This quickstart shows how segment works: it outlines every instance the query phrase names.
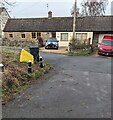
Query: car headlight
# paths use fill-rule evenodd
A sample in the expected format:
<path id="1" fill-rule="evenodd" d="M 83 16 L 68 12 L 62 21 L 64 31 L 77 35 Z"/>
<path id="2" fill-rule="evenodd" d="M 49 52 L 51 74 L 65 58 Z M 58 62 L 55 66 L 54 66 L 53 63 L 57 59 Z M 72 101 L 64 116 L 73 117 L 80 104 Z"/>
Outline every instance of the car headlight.
<path id="1" fill-rule="evenodd" d="M 98 48 L 101 50 L 103 50 L 103 48 Z"/>

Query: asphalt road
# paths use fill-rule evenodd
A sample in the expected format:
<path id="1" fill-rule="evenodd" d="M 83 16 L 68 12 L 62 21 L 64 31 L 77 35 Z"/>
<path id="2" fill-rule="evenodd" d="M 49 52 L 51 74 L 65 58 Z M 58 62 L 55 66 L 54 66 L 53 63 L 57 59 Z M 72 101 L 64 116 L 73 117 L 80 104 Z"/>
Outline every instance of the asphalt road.
<path id="1" fill-rule="evenodd" d="M 110 58 L 102 57 L 71 57 L 63 55 L 46 53 L 41 53 L 41 56 L 46 60 L 55 66 L 53 70 L 49 73 L 42 77 L 42 80 L 34 82 L 29 88 L 16 97 L 16 99 L 3 106 L 3 118 L 110 118 L 111 116 L 111 60 Z"/>

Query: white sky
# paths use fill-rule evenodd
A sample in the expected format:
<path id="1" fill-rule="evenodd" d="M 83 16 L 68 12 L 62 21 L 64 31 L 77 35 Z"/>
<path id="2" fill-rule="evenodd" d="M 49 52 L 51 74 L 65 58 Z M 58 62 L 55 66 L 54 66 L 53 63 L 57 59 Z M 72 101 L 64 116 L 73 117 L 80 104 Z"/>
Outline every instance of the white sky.
<path id="1" fill-rule="evenodd" d="M 60 16 L 71 16 L 71 9 L 74 3 L 74 0 L 8 0 L 11 1 L 15 1 L 16 3 L 15 7 L 11 8 L 10 9 L 11 12 L 10 13 L 12 17 L 26 17 L 24 18 L 29 17 L 47 17 L 47 11 L 50 10 L 54 13 L 53 14 L 54 17 L 58 16 L 62 17 Z M 111 14 L 111 1 L 113 1 L 113 0 L 108 0 L 109 2 L 109 3 L 107 7 L 106 14 L 109 15 Z M 83 1 L 81 0 L 77 0 L 77 6 L 80 6 L 80 3 Z M 47 7 L 47 3 L 48 5 L 48 10 Z"/>

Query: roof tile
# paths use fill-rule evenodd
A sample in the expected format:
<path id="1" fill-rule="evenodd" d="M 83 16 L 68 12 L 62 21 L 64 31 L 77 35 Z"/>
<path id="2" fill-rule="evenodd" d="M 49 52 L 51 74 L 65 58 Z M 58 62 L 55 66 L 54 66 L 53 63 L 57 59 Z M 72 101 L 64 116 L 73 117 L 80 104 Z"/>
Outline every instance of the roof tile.
<path id="1" fill-rule="evenodd" d="M 72 32 L 73 24 L 73 17 L 52 17 L 51 19 L 45 18 L 24 18 L 12 19 L 8 19 L 8 21 L 5 27 L 4 32 L 56 32 Z M 76 31 L 113 31 L 113 16 L 100 16 L 102 17 L 96 16 L 88 16 L 86 17 L 78 17 L 76 23 Z"/>

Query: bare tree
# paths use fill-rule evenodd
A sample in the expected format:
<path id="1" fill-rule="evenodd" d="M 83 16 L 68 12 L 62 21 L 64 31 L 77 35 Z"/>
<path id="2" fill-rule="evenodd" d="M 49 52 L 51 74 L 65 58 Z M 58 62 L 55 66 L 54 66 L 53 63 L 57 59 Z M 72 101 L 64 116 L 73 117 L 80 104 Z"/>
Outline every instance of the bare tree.
<path id="1" fill-rule="evenodd" d="M 80 9 L 81 8 L 77 8 L 76 11 L 76 16 L 81 16 Z M 71 10 L 71 15 L 74 16 L 74 5 Z"/>
<path id="2" fill-rule="evenodd" d="M 76 9 L 76 16 L 103 16 L 105 14 L 106 8 L 108 4 L 108 0 L 83 0 L 81 3 L 81 9 L 79 8 Z M 71 14 L 73 17 L 74 13 L 74 5 L 71 10 Z"/>
<path id="3" fill-rule="evenodd" d="M 14 6 L 16 2 L 9 2 L 9 0 L 0 0 L 0 7 L 12 6 L 13 7 Z"/>
<path id="4" fill-rule="evenodd" d="M 105 12 L 108 2 L 108 0 L 83 0 L 83 2 L 81 4 L 82 8 L 81 15 L 84 16 L 102 16 L 106 13 Z"/>

